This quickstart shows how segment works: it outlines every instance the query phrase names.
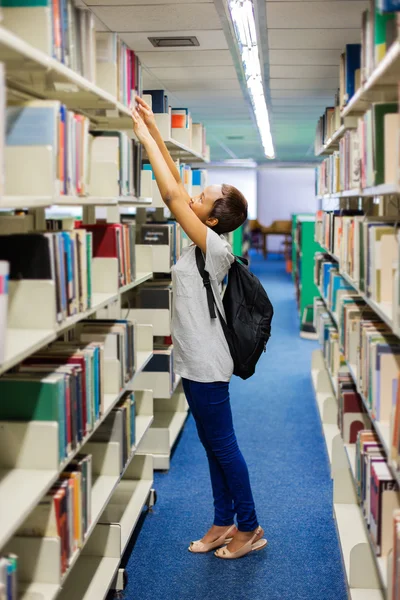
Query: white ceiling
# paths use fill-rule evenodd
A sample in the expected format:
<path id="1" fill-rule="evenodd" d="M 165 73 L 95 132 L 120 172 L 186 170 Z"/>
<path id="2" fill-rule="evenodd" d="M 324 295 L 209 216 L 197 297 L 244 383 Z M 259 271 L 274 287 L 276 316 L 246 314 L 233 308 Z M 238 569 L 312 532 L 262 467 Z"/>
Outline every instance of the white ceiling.
<path id="1" fill-rule="evenodd" d="M 141 0 L 85 0 L 98 19 L 98 29 L 117 31 L 127 44 L 138 53 L 144 66 L 144 83 L 146 88 L 163 88 L 168 90 L 171 106 L 189 106 L 195 119 L 205 122 L 213 159 L 218 160 L 235 157 L 264 161 L 261 143 L 239 81 L 220 18 L 213 0 Z M 317 119 L 327 105 L 331 105 L 338 86 L 340 54 L 346 43 L 360 42 L 361 14 L 370 0 L 268 0 L 255 0 L 266 13 L 268 46 L 266 56 L 269 65 L 272 130 L 278 161 L 313 161 L 312 149 Z M 168 49 L 154 48 L 149 41 L 148 36 L 177 35 L 196 36 L 200 43 L 199 47 Z M 232 136 L 243 136 L 243 140 L 231 140 Z"/>

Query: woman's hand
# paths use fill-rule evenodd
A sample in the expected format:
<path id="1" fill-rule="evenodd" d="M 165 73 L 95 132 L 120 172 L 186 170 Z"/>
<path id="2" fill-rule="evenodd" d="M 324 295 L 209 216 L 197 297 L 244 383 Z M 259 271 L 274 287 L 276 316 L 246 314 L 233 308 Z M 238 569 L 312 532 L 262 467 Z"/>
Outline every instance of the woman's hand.
<path id="1" fill-rule="evenodd" d="M 131 114 L 133 122 L 133 130 L 140 143 L 144 144 L 152 138 L 147 126 L 138 112 L 136 108 L 131 109 Z"/>
<path id="2" fill-rule="evenodd" d="M 137 109 L 143 120 L 146 125 L 151 133 L 157 130 L 157 126 L 154 114 L 150 107 L 140 96 L 136 96 L 135 98 L 137 105 Z"/>

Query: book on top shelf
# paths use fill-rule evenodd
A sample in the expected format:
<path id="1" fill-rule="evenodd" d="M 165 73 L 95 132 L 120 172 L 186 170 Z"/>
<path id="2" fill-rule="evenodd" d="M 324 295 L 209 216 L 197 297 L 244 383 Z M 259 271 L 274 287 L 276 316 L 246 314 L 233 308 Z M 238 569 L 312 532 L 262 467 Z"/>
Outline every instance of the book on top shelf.
<path id="1" fill-rule="evenodd" d="M 143 93 L 145 95 L 150 95 L 152 99 L 152 111 L 155 113 L 169 113 L 169 107 L 168 96 L 164 90 L 160 89 L 161 90 L 144 90 Z"/>

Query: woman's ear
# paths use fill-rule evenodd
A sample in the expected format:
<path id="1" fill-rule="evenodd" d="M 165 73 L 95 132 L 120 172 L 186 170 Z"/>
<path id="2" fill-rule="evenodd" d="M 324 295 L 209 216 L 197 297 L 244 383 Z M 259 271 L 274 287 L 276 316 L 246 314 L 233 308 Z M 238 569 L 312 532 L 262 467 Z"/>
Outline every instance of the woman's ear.
<path id="1" fill-rule="evenodd" d="M 205 224 L 210 227 L 215 227 L 218 223 L 219 222 L 218 218 L 213 217 L 209 217 L 206 221 Z"/>

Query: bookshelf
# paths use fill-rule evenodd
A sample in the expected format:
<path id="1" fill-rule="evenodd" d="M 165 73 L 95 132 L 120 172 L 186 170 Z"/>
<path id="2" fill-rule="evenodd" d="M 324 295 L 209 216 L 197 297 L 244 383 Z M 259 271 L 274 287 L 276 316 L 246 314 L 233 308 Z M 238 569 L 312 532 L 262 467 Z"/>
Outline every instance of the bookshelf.
<path id="1" fill-rule="evenodd" d="M 334 509 L 333 514 L 339 538 L 342 557 L 350 598 L 370 598 L 374 600 L 384 600 L 387 588 L 388 574 L 388 559 L 376 557 L 362 511 L 357 501 L 355 491 L 355 445 L 344 444 L 337 424 L 338 412 L 336 393 L 332 384 L 332 378 L 321 350 L 314 350 L 312 358 L 312 380 L 322 428 L 331 467 L 331 476 L 333 480 L 333 493 Z"/>
<path id="2" fill-rule="evenodd" d="M 159 273 L 169 276 L 168 247 L 140 244 L 135 241 L 136 273 L 132 281 L 127 277 L 122 281 L 117 258 L 94 257 L 92 261 L 92 297 L 89 307 L 59 319 L 54 281 L 34 279 L 10 282 L 5 358 L 0 365 L 0 375 L 4 376 L 39 351 L 50 351 L 56 341 L 70 342 L 82 321 L 91 320 L 95 323 L 105 319 L 134 323 L 134 376 L 121 384 L 120 369 L 122 360 L 104 358 L 103 406 L 93 423 L 61 461 L 59 455 L 61 422 L 43 421 L 0 421 L 0 556 L 10 553 L 18 555 L 18 600 L 29 600 L 34 597 L 43 600 L 104 600 L 110 588 L 118 588 L 121 577 L 121 560 L 144 508 L 154 503 L 153 477 L 154 469 L 169 470 L 172 449 L 186 421 L 188 408 L 179 377 L 171 381 L 170 373 L 148 372 L 147 368 L 154 354 L 154 336 L 170 336 L 170 310 L 131 309 L 129 299 L 139 286 L 143 286 Z M 90 120 L 90 131 L 132 131 L 130 109 L 115 96 L 0 25 L 0 63 L 4 63 L 8 106 L 17 106 L 32 98 L 48 101 L 56 100 Z M 143 165 L 139 163 L 142 193 L 123 195 L 114 192 L 118 179 L 115 164 L 95 166 L 102 189 L 79 195 L 57 193 L 57 177 L 50 182 L 50 193 L 0 194 L 0 210 L 27 209 L 35 218 L 34 232 L 41 232 L 46 225 L 45 209 L 55 207 L 82 207 L 83 225 L 96 224 L 96 208 L 104 207 L 108 224 L 120 224 L 123 208 L 135 208 L 137 225 L 145 222 L 148 208 L 162 209 L 163 205 L 157 187 L 143 184 Z M 83 453 L 91 456 L 92 472 L 90 509 L 91 519 L 80 545 L 69 555 L 66 569 L 62 568 L 64 538 L 60 535 L 31 537 L 20 533 L 20 528 L 72 464 Z M 135 443 L 127 448 L 127 457 L 121 469 L 121 444 L 110 437 L 105 442 L 95 439 L 129 393 L 135 394 Z M 175 160 L 206 164 L 209 160 L 209 149 L 203 154 L 188 146 L 178 130 L 173 130 L 165 123 L 164 141 Z M 51 172 L 48 159 L 43 180 Z"/>
<path id="3" fill-rule="evenodd" d="M 322 349 L 313 353 L 312 375 L 317 403 L 330 457 L 334 499 L 334 512 L 351 599 L 390 600 L 399 581 L 396 520 L 400 503 L 400 475 L 397 446 L 399 397 L 394 388 L 400 375 L 397 358 L 400 349 L 398 226 L 400 211 L 399 159 L 397 147 L 398 135 L 400 64 L 399 13 L 382 15 L 373 1 L 363 16 L 360 52 L 360 76 L 346 77 L 346 68 L 352 71 L 351 61 L 346 52 L 342 54 L 340 88 L 334 111 L 340 110 L 340 124 L 336 121 L 336 131 L 332 134 L 331 108 L 327 108 L 317 130 L 316 155 L 327 157 L 317 169 L 316 191 L 323 208 L 317 215 L 316 239 L 321 245 L 321 253 L 316 253 L 314 275 L 321 297 L 314 301 L 315 324 Z M 377 22 L 387 30 L 379 42 L 371 35 Z M 393 255 L 387 250 L 381 255 L 380 239 L 393 244 Z M 365 461 L 365 474 L 360 476 L 359 460 Z M 380 278 L 381 268 L 391 271 Z M 390 496 L 394 504 L 384 501 Z"/>

